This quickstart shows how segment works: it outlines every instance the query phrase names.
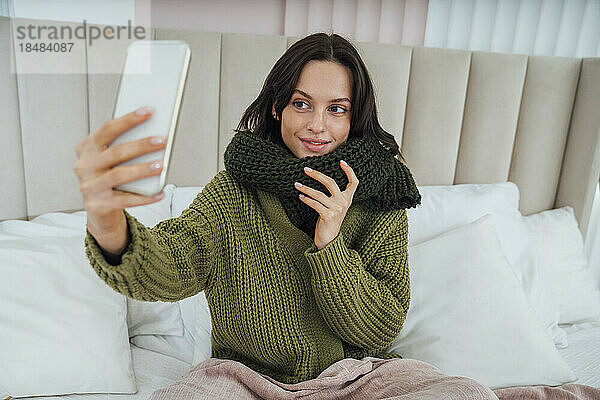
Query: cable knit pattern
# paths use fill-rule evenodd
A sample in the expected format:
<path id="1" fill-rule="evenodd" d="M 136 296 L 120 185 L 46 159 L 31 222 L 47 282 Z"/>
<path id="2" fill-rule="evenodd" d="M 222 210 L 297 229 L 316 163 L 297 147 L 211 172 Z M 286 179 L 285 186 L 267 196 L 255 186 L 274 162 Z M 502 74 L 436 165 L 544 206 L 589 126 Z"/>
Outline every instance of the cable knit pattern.
<path id="1" fill-rule="evenodd" d="M 303 166 L 308 166 L 334 179 L 341 190 L 345 190 L 348 183 L 347 176 L 339 164 L 340 160 L 345 160 L 354 171 L 360 183 L 353 197 L 353 203 L 362 205 L 371 210 L 380 212 L 414 207 L 420 203 L 421 197 L 410 171 L 402 162 L 397 159 L 372 135 L 363 135 L 359 137 L 351 137 L 331 152 L 320 156 L 298 158 L 288 149 L 249 131 L 241 131 L 236 133 L 226 148 L 224 155 L 224 163 L 227 171 L 236 180 L 251 187 L 277 194 L 291 223 L 313 237 L 315 227 L 319 214 L 312 208 L 298 198 L 299 191 L 293 186 L 296 181 L 322 192 L 329 196 L 330 192 L 323 184 L 304 173 Z"/>
<path id="2" fill-rule="evenodd" d="M 87 257 L 98 276 L 116 291 L 134 299 L 149 301 L 177 301 L 205 290 L 212 317 L 212 357 L 238 360 L 253 369 L 284 383 L 295 383 L 314 378 L 336 361 L 349 357 L 360 359 L 368 355 L 383 358 L 395 358 L 401 355 L 384 353 L 400 332 L 410 301 L 407 243 L 408 227 L 405 209 L 377 212 L 355 203 L 347 212 L 338 237 L 321 250 L 317 249 L 312 238 L 290 222 L 278 197 L 271 193 L 247 188 L 223 170 L 219 172 L 181 215 L 161 222 L 149 229 L 126 213 L 131 241 L 119 265 L 111 265 L 104 258 L 94 238 L 87 232 L 85 243 Z"/>

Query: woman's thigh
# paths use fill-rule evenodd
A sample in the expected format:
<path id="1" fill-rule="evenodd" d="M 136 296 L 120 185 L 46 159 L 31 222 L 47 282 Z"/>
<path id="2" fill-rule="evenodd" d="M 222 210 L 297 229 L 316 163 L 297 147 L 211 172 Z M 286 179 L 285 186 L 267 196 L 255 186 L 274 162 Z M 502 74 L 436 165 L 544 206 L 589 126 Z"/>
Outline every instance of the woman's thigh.
<path id="1" fill-rule="evenodd" d="M 382 359 L 371 357 L 366 357 L 359 361 L 370 363 L 371 369 L 367 372 L 358 376 L 353 380 L 339 386 L 324 389 L 324 393 L 314 393 L 313 397 L 306 397 L 313 399 L 394 399 L 413 400 L 439 399 L 458 400 L 477 400 L 498 399 L 492 390 L 486 386 L 472 379 L 466 377 L 445 375 L 436 367 L 426 362 L 410 359 Z M 345 359 L 337 362 L 346 364 L 346 369 L 350 364 Z M 360 363 L 354 365 L 360 368 Z"/>

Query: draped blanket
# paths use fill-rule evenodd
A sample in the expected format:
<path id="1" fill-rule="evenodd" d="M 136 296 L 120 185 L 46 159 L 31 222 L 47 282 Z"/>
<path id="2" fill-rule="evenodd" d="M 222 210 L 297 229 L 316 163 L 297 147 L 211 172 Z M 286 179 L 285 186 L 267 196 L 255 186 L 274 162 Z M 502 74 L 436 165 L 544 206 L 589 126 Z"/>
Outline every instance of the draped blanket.
<path id="1" fill-rule="evenodd" d="M 307 400 L 360 399 L 382 399 L 425 400 L 429 399 L 466 400 L 494 399 L 507 400 L 517 399 L 572 400 L 600 399 L 600 389 L 577 384 L 567 384 L 555 387 L 541 386 L 514 387 L 492 390 L 474 380 L 465 377 L 444 375 L 437 367 L 422 361 L 411 359 L 383 359 L 371 357 L 366 357 L 361 360 L 347 358 L 334 363 L 321 373 L 317 378 L 294 384 L 281 383 L 266 375 L 257 372 L 237 361 L 211 358 L 195 366 L 183 378 L 167 387 L 154 392 L 148 400 L 192 400 L 226 398 L 231 399 L 303 399 Z"/>

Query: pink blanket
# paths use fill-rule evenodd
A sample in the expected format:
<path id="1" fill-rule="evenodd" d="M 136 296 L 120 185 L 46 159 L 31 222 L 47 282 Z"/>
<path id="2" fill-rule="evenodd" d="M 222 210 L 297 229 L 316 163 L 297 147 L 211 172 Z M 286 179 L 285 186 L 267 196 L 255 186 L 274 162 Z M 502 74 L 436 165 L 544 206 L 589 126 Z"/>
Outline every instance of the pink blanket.
<path id="1" fill-rule="evenodd" d="M 492 399 L 508 400 L 517 399 L 547 399 L 551 400 L 576 399 L 600 399 L 600 389 L 576 384 L 566 384 L 558 387 L 542 386 L 517 387 L 492 390 L 469 378 L 444 375 L 437 367 L 422 361 L 411 359 L 382 359 L 371 357 L 366 357 L 361 360 L 347 358 L 334 363 L 321 373 L 317 378 L 294 384 L 287 384 L 279 382 L 266 375 L 257 372 L 237 361 L 211 358 L 195 366 L 180 380 L 165 388 L 155 391 L 148 400 L 250 399 L 295 399 L 318 400 L 341 399 L 383 399 L 424 400 L 428 399 L 467 400 Z"/>

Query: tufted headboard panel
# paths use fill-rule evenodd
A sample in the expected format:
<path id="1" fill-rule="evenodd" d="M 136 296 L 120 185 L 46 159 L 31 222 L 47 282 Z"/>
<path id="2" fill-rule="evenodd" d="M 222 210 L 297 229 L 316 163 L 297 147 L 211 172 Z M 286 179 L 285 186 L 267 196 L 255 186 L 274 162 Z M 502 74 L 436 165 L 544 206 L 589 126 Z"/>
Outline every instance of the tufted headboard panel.
<path id="1" fill-rule="evenodd" d="M 394 134 L 418 185 L 442 185 L 513 181 L 521 192 L 520 209 L 524 215 L 564 205 L 573 205 L 584 236 L 587 229 L 593 199 L 600 171 L 600 58 L 586 59 L 520 55 L 371 43 L 355 43 L 368 67 L 375 85 L 380 122 L 387 131 Z M 69 211 L 82 209 L 82 200 L 73 167 L 76 160 L 75 144 L 110 118 L 119 75 L 97 73 L 106 62 L 119 66 L 123 62 L 124 48 L 96 43 L 91 46 L 82 40 L 74 54 L 56 61 L 63 68 L 81 68 L 88 73 L 56 74 L 10 74 L 13 48 L 9 18 L 0 18 L 0 117 L 2 124 L 2 144 L 0 148 L 0 219 L 29 218 L 51 211 Z M 167 182 L 180 186 L 205 185 L 223 167 L 223 154 L 245 109 L 257 96 L 270 69 L 287 48 L 299 38 L 279 36 L 156 29 L 150 33 L 152 39 L 178 39 L 186 41 L 192 50 L 192 60 Z"/>

